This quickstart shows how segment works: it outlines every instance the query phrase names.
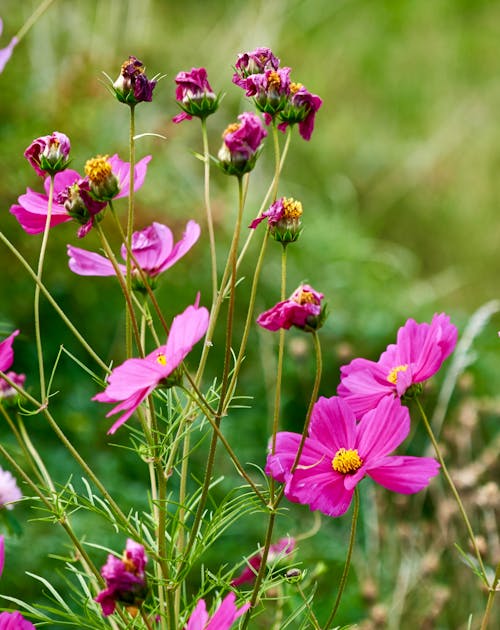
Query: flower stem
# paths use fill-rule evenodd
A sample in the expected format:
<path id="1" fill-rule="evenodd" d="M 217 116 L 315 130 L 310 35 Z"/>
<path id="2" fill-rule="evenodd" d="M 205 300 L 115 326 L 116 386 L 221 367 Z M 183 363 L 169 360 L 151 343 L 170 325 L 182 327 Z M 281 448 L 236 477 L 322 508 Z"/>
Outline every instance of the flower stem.
<path id="1" fill-rule="evenodd" d="M 214 229 L 212 212 L 210 198 L 210 160 L 207 129 L 206 122 L 206 118 L 202 118 L 201 123 L 203 143 L 204 167 L 204 196 L 210 247 L 211 265 L 212 289 L 212 304 L 215 303 L 217 296 L 217 265 L 215 241 Z"/>
<path id="2" fill-rule="evenodd" d="M 134 225 L 134 182 L 135 160 L 135 105 L 131 103 L 130 109 L 129 144 L 129 160 L 130 164 L 128 205 L 127 222 L 126 243 L 127 247 L 126 266 L 126 287 L 128 295 L 131 295 L 132 275 L 130 252 L 132 248 L 132 237 Z M 132 357 L 132 314 L 129 308 L 126 312 L 126 357 Z"/>
<path id="3" fill-rule="evenodd" d="M 444 476 L 457 503 L 461 515 L 466 527 L 472 547 L 474 551 L 481 573 L 481 577 L 486 586 L 488 581 L 484 564 L 474 534 L 471 524 L 457 489 L 450 475 L 431 427 L 419 399 L 415 398 L 419 410 L 426 430 L 433 445 L 436 455 L 441 467 Z"/>
<path id="4" fill-rule="evenodd" d="M 328 630 L 333 621 L 339 607 L 340 603 L 346 584 L 351 563 L 355 540 L 356 528 L 359 512 L 359 491 L 356 485 L 354 495 L 354 504 L 349 543 L 346 559 L 337 594 L 336 600 L 331 613 L 328 619 L 324 625 L 325 630 Z"/>
<path id="5" fill-rule="evenodd" d="M 39 371 L 41 399 L 44 404 L 46 400 L 46 390 L 44 366 L 43 353 L 40 324 L 40 287 L 39 283 L 41 282 L 45 256 L 50 228 L 54 193 L 54 175 L 51 174 L 48 198 L 47 214 L 38 262 L 37 275 L 37 283 L 35 287 L 34 306 L 34 316 L 36 343 Z"/>
<path id="6" fill-rule="evenodd" d="M 484 615 L 481 623 L 480 630 L 487 630 L 490 616 L 493 605 L 494 599 L 500 583 L 500 561 L 497 565 L 496 571 L 491 585 L 489 588 L 487 603 Z"/>
<path id="7" fill-rule="evenodd" d="M 26 34 L 29 30 L 49 7 L 53 0 L 46 0 L 40 4 L 26 21 L 20 29 L 16 35 L 18 43 Z"/>

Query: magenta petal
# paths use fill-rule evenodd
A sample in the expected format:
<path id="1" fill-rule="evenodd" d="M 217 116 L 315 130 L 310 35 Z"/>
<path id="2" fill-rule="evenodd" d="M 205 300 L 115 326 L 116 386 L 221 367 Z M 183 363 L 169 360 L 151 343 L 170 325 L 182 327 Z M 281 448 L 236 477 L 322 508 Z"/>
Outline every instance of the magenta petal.
<path id="1" fill-rule="evenodd" d="M 69 245 L 68 244 L 67 251 L 69 258 L 69 268 L 76 274 L 86 276 L 114 276 L 115 272 L 111 262 L 106 258 L 98 254 Z M 127 273 L 124 265 L 119 265 L 123 274 Z"/>
<path id="2" fill-rule="evenodd" d="M 168 337 L 165 352 L 169 374 L 180 364 L 193 347 L 205 334 L 208 327 L 209 319 L 209 311 L 204 307 L 198 308 L 197 306 L 191 305 L 186 308 L 184 312 L 176 316 L 173 321 Z"/>
<path id="3" fill-rule="evenodd" d="M 201 231 L 200 225 L 191 219 L 187 224 L 181 240 L 176 243 L 169 255 L 160 266 L 159 271 L 160 272 L 164 271 L 172 266 L 189 251 L 199 238 Z"/>
<path id="4" fill-rule="evenodd" d="M 361 419 L 358 426 L 358 437 L 357 446 L 359 455 L 365 464 L 389 454 L 405 440 L 410 430 L 410 417 L 408 409 L 400 403 L 399 398 L 385 397 L 375 408 L 364 415 Z"/>
<path id="5" fill-rule="evenodd" d="M 115 198 L 120 198 L 128 196 L 129 192 L 130 172 L 130 163 L 122 161 L 116 154 L 109 158 L 113 173 L 118 178 L 120 191 Z M 141 188 L 144 183 L 148 165 L 152 158 L 150 155 L 146 156 L 136 163 L 134 170 L 134 192 Z"/>
<path id="6" fill-rule="evenodd" d="M 165 376 L 165 366 L 146 358 L 144 359 L 132 358 L 125 361 L 125 362 L 114 369 L 108 379 L 108 383 L 104 392 L 98 395 L 93 399 L 103 402 L 113 402 L 127 398 L 138 391 L 156 384 Z M 106 400 L 103 399 L 105 394 Z"/>
<path id="7" fill-rule="evenodd" d="M 381 485 L 392 491 L 405 494 L 409 494 L 417 492 L 426 487 L 429 483 L 431 478 L 438 474 L 440 466 L 438 462 L 432 458 L 424 457 L 400 456 L 392 456 L 384 459 L 373 469 L 367 471 L 368 475 Z"/>
<path id="8" fill-rule="evenodd" d="M 28 188 L 26 193 L 20 196 L 18 200 L 20 205 L 12 205 L 9 212 L 14 215 L 26 232 L 30 234 L 35 234 L 43 232 L 45 228 L 48 206 L 48 199 L 46 195 L 34 191 Z M 50 227 L 72 220 L 62 205 L 54 203 L 52 209 Z"/>
<path id="9" fill-rule="evenodd" d="M 247 611 L 250 606 L 249 601 L 238 610 L 235 604 L 236 595 L 232 592 L 225 597 L 212 617 L 205 630 L 229 630 L 236 619 L 240 617 Z"/>
<path id="10" fill-rule="evenodd" d="M 336 517 L 343 515 L 348 509 L 352 501 L 353 491 L 345 488 L 343 476 L 332 470 L 330 462 L 330 471 L 324 467 L 321 473 L 312 475 L 311 476 L 310 471 L 299 469 L 295 471 L 289 485 L 289 489 L 285 494 L 289 499 L 300 503 L 309 505 L 311 510 L 318 510 L 329 516 Z"/>
<path id="11" fill-rule="evenodd" d="M 185 630 L 205 630 L 207 622 L 209 621 L 209 617 L 208 613 L 206 609 L 206 605 L 204 599 L 200 599 L 197 604 L 190 617 L 186 626 L 185 625 Z"/>
<path id="12" fill-rule="evenodd" d="M 8 337 L 1 342 L 0 343 L 0 370 L 5 373 L 11 366 L 14 360 L 14 353 L 12 347 L 14 339 L 19 333 L 21 331 L 16 330 Z"/>
<path id="13" fill-rule="evenodd" d="M 8 61 L 12 55 L 14 49 L 18 42 L 18 37 L 13 37 L 5 48 L 0 49 L 0 73 L 2 73 Z"/>
<path id="14" fill-rule="evenodd" d="M 0 535 L 0 578 L 3 572 L 5 559 L 5 540 L 3 535 Z"/>
<path id="15" fill-rule="evenodd" d="M 328 446 L 328 449 L 334 454 L 340 448 L 354 448 L 356 439 L 356 419 L 351 409 L 341 398 L 335 396 L 330 398 L 320 397 L 314 406 L 311 417 L 311 422 L 309 432 L 310 437 Z"/>

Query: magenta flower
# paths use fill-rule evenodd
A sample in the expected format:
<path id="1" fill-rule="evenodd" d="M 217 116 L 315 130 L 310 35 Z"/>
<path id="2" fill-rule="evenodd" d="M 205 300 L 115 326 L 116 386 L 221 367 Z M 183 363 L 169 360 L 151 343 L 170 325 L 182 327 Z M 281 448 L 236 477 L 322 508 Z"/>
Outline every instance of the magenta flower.
<path id="1" fill-rule="evenodd" d="M 239 54 L 235 66 L 235 73 L 231 81 L 246 90 L 246 79 L 249 75 L 265 73 L 268 70 L 277 70 L 279 67 L 280 59 L 276 58 L 270 49 L 266 47 L 257 47 L 254 51 L 246 53 Z"/>
<path id="2" fill-rule="evenodd" d="M 0 467 L 0 509 L 5 508 L 9 510 L 13 509 L 13 504 L 22 498 L 22 493 L 18 487 L 15 479 L 9 471 L 5 471 Z"/>
<path id="3" fill-rule="evenodd" d="M 341 381 L 336 394 L 345 399 L 358 417 L 372 409 L 385 397 L 403 397 L 411 387 L 424 382 L 437 372 L 444 361 L 454 349 L 457 341 L 457 329 L 446 314 L 434 314 L 431 324 L 425 323 L 419 324 L 410 318 L 398 331 L 396 344 L 389 345 L 376 362 L 357 357 L 348 365 L 341 367 Z"/>
<path id="4" fill-rule="evenodd" d="M 309 332 L 317 329 L 321 327 L 326 316 L 325 306 L 322 306 L 321 301 L 324 297 L 322 293 L 316 291 L 310 286 L 306 284 L 299 286 L 287 300 L 277 303 L 275 306 L 261 314 L 257 319 L 257 323 L 262 327 L 271 331 L 276 331 L 281 328 L 288 329 L 294 326 Z"/>
<path id="5" fill-rule="evenodd" d="M 134 56 L 129 56 L 128 60 L 123 63 L 121 67 L 120 75 L 113 84 L 113 90 L 117 99 L 121 102 L 132 106 L 140 102 L 151 102 L 153 91 L 157 82 L 154 80 L 149 80 L 145 73 L 145 65 Z"/>
<path id="6" fill-rule="evenodd" d="M 54 203 L 52 209 L 50 227 L 75 219 L 81 224 L 78 234 L 79 238 L 85 236 L 92 227 L 95 216 L 106 207 L 106 203 L 94 200 L 91 195 L 89 177 L 84 178 L 76 171 L 68 169 L 55 175 L 54 182 Z M 10 211 L 16 218 L 27 233 L 36 234 L 44 231 L 48 208 L 48 196 L 50 181 L 48 177 L 44 182 L 45 194 L 38 193 L 28 188 L 25 194 L 18 198 L 18 205 L 11 206 Z M 108 160 L 113 174 L 116 178 L 118 183 L 115 198 L 128 197 L 130 172 L 130 164 L 123 161 L 115 154 Z M 138 190 L 143 184 L 151 156 L 146 156 L 137 163 L 134 170 L 134 190 Z"/>
<path id="7" fill-rule="evenodd" d="M 208 614 L 204 599 L 199 600 L 186 625 L 184 630 L 228 630 L 238 618 L 242 616 L 247 611 L 250 606 L 249 601 L 238 609 L 235 603 L 236 597 L 232 591 L 223 600 L 211 618 Z"/>
<path id="8" fill-rule="evenodd" d="M 18 42 L 18 37 L 13 37 L 10 41 L 8 45 L 0 50 L 0 73 L 2 73 L 5 67 L 13 52 L 14 48 Z M 0 36 L 3 31 L 3 22 L 0 17 Z"/>
<path id="9" fill-rule="evenodd" d="M 433 458 L 406 456 L 388 455 L 405 440 L 410 430 L 410 418 L 408 409 L 392 398 L 384 398 L 377 407 L 364 415 L 358 423 L 352 410 L 343 399 L 335 396 L 327 399 L 322 397 L 314 405 L 308 436 L 305 441 L 298 465 L 292 473 L 292 469 L 302 436 L 296 433 L 282 432 L 277 434 L 275 453 L 267 456 L 266 473 L 278 481 L 285 483 L 285 495 L 291 501 L 309 505 L 311 510 L 318 510 L 329 516 L 339 517 L 348 510 L 356 485 L 367 475 L 379 484 L 392 491 L 407 494 L 418 492 L 429 484 L 430 479 L 438 473 L 439 465 Z"/>
<path id="10" fill-rule="evenodd" d="M 301 217 L 303 212 L 302 203 L 291 198 L 282 197 L 277 200 L 264 212 L 260 216 L 253 220 L 249 227 L 254 230 L 261 222 L 267 218 L 268 222 L 269 231 L 275 240 L 284 243 L 293 242 L 298 239 L 302 230 L 301 223 Z"/>
<path id="11" fill-rule="evenodd" d="M 112 434 L 130 417 L 145 398 L 159 385 L 164 384 L 168 386 L 176 382 L 169 383 L 168 378 L 181 363 L 194 346 L 205 334 L 208 327 L 209 315 L 208 310 L 204 307 L 198 307 L 199 295 L 195 303 L 187 307 L 184 312 L 175 317 L 171 326 L 166 345 L 160 347 L 142 359 L 133 358 L 128 360 L 113 370 L 108 379 L 108 384 L 105 391 L 94 396 L 93 400 L 109 403 L 121 402 L 109 412 L 106 418 L 121 411 L 125 411 L 112 426 L 107 433 Z"/>
<path id="12" fill-rule="evenodd" d="M 179 123 L 185 120 L 191 120 L 193 116 L 203 119 L 215 112 L 218 107 L 219 100 L 213 91 L 208 81 L 206 69 L 202 67 L 200 68 L 193 68 L 188 72 L 179 72 L 174 80 L 177 84 L 176 93 L 176 99 L 183 112 L 177 115 L 173 119 L 173 123 Z"/>
<path id="13" fill-rule="evenodd" d="M 290 79 L 289 77 L 291 69 L 287 67 L 267 71 L 261 74 L 252 74 L 246 78 L 245 83 L 246 95 L 254 97 L 255 103 L 259 110 L 265 113 L 265 118 L 267 125 L 277 113 L 284 109 L 288 102 L 290 95 Z"/>
<path id="14" fill-rule="evenodd" d="M 286 127 L 293 124 L 298 123 L 300 135 L 306 140 L 310 140 L 314 128 L 315 116 L 322 104 L 322 99 L 318 96 L 311 93 L 302 85 L 297 83 L 290 83 L 290 95 L 287 103 L 285 107 L 279 114 L 279 118 L 282 122 L 277 126 L 281 131 L 285 131 Z"/>
<path id="15" fill-rule="evenodd" d="M 0 578 L 3 572 L 5 560 L 5 540 L 3 535 L 0 535 Z"/>
<path id="16" fill-rule="evenodd" d="M 149 278 L 153 278 L 172 266 L 190 250 L 200 236 L 200 227 L 195 221 L 191 220 L 187 224 L 182 238 L 174 246 L 174 239 L 171 230 L 166 226 L 155 222 L 150 226 L 140 231 L 134 232 L 132 236 L 132 252 L 139 265 Z M 110 261 L 99 254 L 68 245 L 69 267 L 76 274 L 86 276 L 112 276 L 116 274 Z M 132 270 L 136 281 L 140 283 L 140 277 L 132 261 Z M 127 248 L 123 245 L 121 249 L 122 258 L 127 259 Z M 126 273 L 126 265 L 119 264 L 119 267 L 124 276 Z"/>
<path id="17" fill-rule="evenodd" d="M 238 586 L 247 582 L 253 582 L 260 568 L 262 561 L 262 551 L 259 551 L 247 560 L 247 565 L 243 570 L 239 576 L 231 581 L 231 586 Z M 267 558 L 267 563 L 273 563 L 281 556 L 291 554 L 295 548 L 295 540 L 296 539 L 289 537 L 279 539 L 277 543 L 270 545 Z"/>
<path id="18" fill-rule="evenodd" d="M 101 568 L 101 574 L 106 583 L 106 589 L 100 592 L 95 599 L 101 606 L 104 617 L 114 613 L 117 603 L 135 607 L 140 606 L 146 597 L 147 591 L 147 583 L 145 573 L 145 567 L 148 560 L 143 546 L 131 539 L 127 539 L 126 547 L 121 559 L 109 553 L 106 564 Z"/>
<path id="19" fill-rule="evenodd" d="M 25 619 L 20 612 L 16 611 L 14 612 L 4 612 L 0 613 L 0 630 L 36 630 L 35 626 L 30 622 Z"/>
<path id="20" fill-rule="evenodd" d="M 19 333 L 19 330 L 15 330 L 10 336 L 0 343 L 0 371 L 4 372 L 9 379 L 21 387 L 23 386 L 26 378 L 24 374 L 18 374 L 12 371 L 7 371 L 11 366 L 14 360 L 14 355 L 12 347 L 14 339 Z M 8 383 L 4 379 L 0 379 L 0 401 L 12 397 L 17 396 L 17 391 Z"/>
<path id="21" fill-rule="evenodd" d="M 64 170 L 67 166 L 69 160 L 70 144 L 69 138 L 64 134 L 56 131 L 51 134 L 35 139 L 26 150 L 24 155 L 35 171 L 39 176 L 53 175 L 57 172 Z"/>
<path id="22" fill-rule="evenodd" d="M 240 176 L 254 168 L 258 156 L 261 148 L 263 139 L 268 135 L 260 118 L 256 114 L 249 112 L 245 112 L 238 116 L 240 122 L 229 125 L 223 133 L 223 144 L 218 154 L 219 164 L 223 171 L 228 174 Z"/>

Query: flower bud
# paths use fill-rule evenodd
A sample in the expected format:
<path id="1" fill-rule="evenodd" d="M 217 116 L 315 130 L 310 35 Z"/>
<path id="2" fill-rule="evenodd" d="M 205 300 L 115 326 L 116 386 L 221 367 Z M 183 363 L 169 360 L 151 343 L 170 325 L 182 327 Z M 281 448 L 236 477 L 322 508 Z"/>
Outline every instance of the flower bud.
<path id="1" fill-rule="evenodd" d="M 205 68 L 193 68 L 188 72 L 182 72 L 178 73 L 175 79 L 177 84 L 176 95 L 177 102 L 183 111 L 172 119 L 174 123 L 178 123 L 184 120 L 192 119 L 193 116 L 203 119 L 217 110 L 220 98 L 213 91 L 207 78 L 207 73 Z"/>
<path id="2" fill-rule="evenodd" d="M 120 190 L 119 181 L 115 174 L 113 173 L 111 164 L 108 159 L 108 155 L 103 156 L 99 155 L 94 158 L 87 160 L 84 170 L 90 184 L 90 193 L 95 200 L 101 202 L 107 202 L 111 200 L 117 195 Z"/>
<path id="3" fill-rule="evenodd" d="M 284 109 L 288 102 L 290 94 L 290 82 L 289 75 L 291 70 L 288 66 L 274 70 L 268 70 L 262 74 L 252 74 L 245 80 L 246 96 L 253 96 L 256 105 L 259 110 L 272 118 L 279 112 Z"/>
<path id="4" fill-rule="evenodd" d="M 324 295 L 314 290 L 311 286 L 305 284 L 299 286 L 287 300 L 278 303 L 273 307 L 260 315 L 257 319 L 257 323 L 262 327 L 272 331 L 276 331 L 280 329 L 288 329 L 294 326 L 308 332 L 313 332 L 322 327 L 327 315 L 326 305 L 321 305 Z"/>
<path id="5" fill-rule="evenodd" d="M 291 568 L 286 572 L 284 577 L 287 582 L 292 584 L 300 582 L 303 578 L 303 574 L 301 570 L 297 568 Z"/>
<path id="6" fill-rule="evenodd" d="M 122 65 L 120 75 L 113 84 L 112 88 L 117 99 L 121 102 L 132 106 L 140 102 L 152 102 L 152 94 L 157 82 L 155 80 L 149 81 L 145 73 L 145 66 L 134 56 L 130 56 Z"/>
<path id="7" fill-rule="evenodd" d="M 233 175 L 240 177 L 245 173 L 251 171 L 254 167 L 262 146 L 262 142 L 267 133 L 259 117 L 255 114 L 246 112 L 237 117 L 242 122 L 230 124 L 223 133 L 223 144 L 218 154 L 218 163 L 220 167 L 226 174 Z"/>
<path id="8" fill-rule="evenodd" d="M 51 134 L 34 140 L 26 150 L 24 155 L 39 176 L 53 175 L 57 172 L 64 170 L 68 165 L 69 161 L 70 143 L 69 139 L 65 134 L 58 132 L 54 132 Z"/>
<path id="9" fill-rule="evenodd" d="M 235 66 L 235 73 L 232 80 L 236 84 L 246 89 L 246 85 L 245 81 L 247 77 L 253 74 L 261 74 L 269 70 L 277 70 L 279 67 L 280 59 L 276 58 L 270 49 L 266 47 L 259 47 L 252 52 L 239 54 Z"/>
<path id="10" fill-rule="evenodd" d="M 106 206 L 106 203 L 100 202 L 93 199 L 90 192 L 90 184 L 88 179 L 80 179 L 63 190 L 56 198 L 57 203 L 63 205 L 68 214 L 82 225 L 78 232 L 78 237 L 81 238 L 86 235 L 93 225 L 95 220 L 99 221 L 102 217 L 101 212 Z"/>
<path id="11" fill-rule="evenodd" d="M 275 240 L 285 245 L 298 239 L 302 230 L 301 218 L 303 211 L 301 202 L 297 201 L 292 198 L 288 198 L 282 197 L 273 203 L 270 208 L 252 222 L 249 227 L 254 230 L 266 217 L 268 220 L 268 228 L 271 235 Z"/>
<path id="12" fill-rule="evenodd" d="M 279 113 L 280 125 L 278 126 L 283 132 L 288 125 L 299 124 L 299 133 L 305 140 L 309 140 L 312 134 L 314 127 L 315 116 L 322 104 L 322 100 L 319 96 L 312 94 L 300 83 L 290 83 L 290 94 L 287 102 L 284 108 Z"/>

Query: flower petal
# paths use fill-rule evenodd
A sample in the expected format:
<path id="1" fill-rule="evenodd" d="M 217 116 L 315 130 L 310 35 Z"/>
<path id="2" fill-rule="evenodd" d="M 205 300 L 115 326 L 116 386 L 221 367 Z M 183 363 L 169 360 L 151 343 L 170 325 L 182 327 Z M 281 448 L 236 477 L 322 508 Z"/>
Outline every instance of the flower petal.
<path id="1" fill-rule="evenodd" d="M 417 492 L 424 488 L 430 483 L 430 479 L 438 474 L 440 466 L 438 462 L 432 458 L 424 457 L 400 456 L 392 456 L 384 459 L 374 468 L 367 471 L 367 474 L 379 484 L 392 491 L 405 494 L 409 494 Z"/>
<path id="2" fill-rule="evenodd" d="M 76 274 L 84 276 L 114 276 L 115 272 L 111 262 L 106 258 L 96 253 L 72 246 L 68 244 L 67 251 L 69 258 L 69 268 Z M 127 273 L 124 265 L 119 265 L 123 274 Z"/>
<path id="3" fill-rule="evenodd" d="M 311 417 L 311 422 L 309 431 L 309 435 L 323 445 L 324 449 L 331 453 L 333 457 L 340 448 L 354 448 L 356 439 L 356 419 L 351 409 L 344 400 L 336 396 L 329 398 L 320 397 L 314 406 Z"/>
<path id="4" fill-rule="evenodd" d="M 169 370 L 168 375 L 181 363 L 194 346 L 205 334 L 208 327 L 209 319 L 209 311 L 204 307 L 199 307 L 196 305 L 191 305 L 186 308 L 184 312 L 176 316 L 173 320 L 171 328 L 168 336 L 165 353 Z"/>
<path id="5" fill-rule="evenodd" d="M 187 224 L 183 235 L 180 241 L 177 242 L 167 257 L 165 257 L 164 262 L 160 265 L 159 272 L 161 272 L 171 267 L 190 250 L 192 246 L 196 243 L 199 238 L 201 231 L 200 225 L 191 219 Z"/>
<path id="6" fill-rule="evenodd" d="M 399 399 L 391 397 L 384 397 L 375 409 L 364 415 L 358 425 L 358 435 L 357 448 L 364 465 L 368 466 L 370 461 L 374 461 L 392 452 L 407 437 L 410 430 L 410 417 L 408 409 L 400 403 Z"/>

